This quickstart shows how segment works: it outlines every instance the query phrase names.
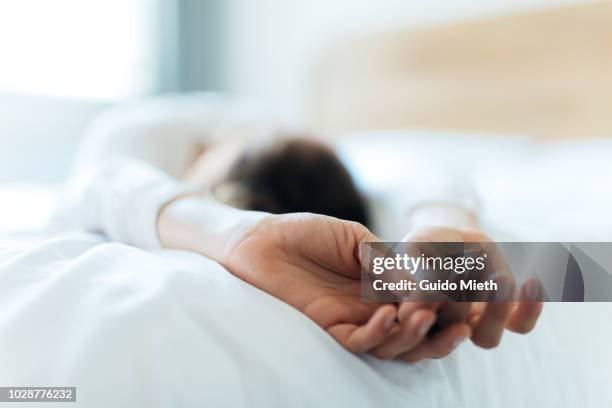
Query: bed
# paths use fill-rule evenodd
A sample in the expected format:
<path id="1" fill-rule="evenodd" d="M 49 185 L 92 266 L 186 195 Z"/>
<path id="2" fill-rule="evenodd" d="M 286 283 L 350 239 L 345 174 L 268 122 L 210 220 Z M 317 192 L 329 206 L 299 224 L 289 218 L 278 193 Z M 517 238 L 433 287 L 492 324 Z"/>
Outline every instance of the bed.
<path id="1" fill-rule="evenodd" d="M 203 257 L 179 251 L 153 253 L 116 243 L 108 243 L 100 235 L 77 233 L 27 241 L 29 234 L 11 235 L 18 240 L 0 240 L 0 384 L 77 386 L 78 405 L 90 407 L 125 406 L 380 406 L 461 407 L 468 406 L 511 407 L 519 406 L 596 407 L 612 400 L 612 390 L 607 386 L 612 358 L 608 348 L 612 327 L 606 320 L 612 311 L 612 304 L 547 304 L 540 325 L 529 337 L 507 333 L 500 348 L 487 352 L 465 343 L 449 358 L 410 365 L 355 356 L 343 350 L 329 336 L 297 311 L 228 274 L 221 266 Z M 612 223 L 603 206 L 598 214 L 577 195 L 563 202 L 568 209 L 584 209 L 580 227 L 567 221 L 562 228 L 554 228 L 564 210 L 553 215 L 547 201 L 556 192 L 555 187 L 544 189 L 521 212 L 519 200 L 496 206 L 496 213 L 486 219 L 503 219 L 503 223 L 489 222 L 489 231 L 499 239 L 548 239 L 576 237 L 611 240 Z M 503 153 L 525 163 L 531 160 L 530 177 L 547 177 L 548 172 L 571 171 L 566 164 L 553 169 L 543 165 L 535 145 L 464 136 L 462 155 L 481 154 L 486 145 L 496 149 L 507 142 Z M 401 159 L 391 151 L 424 152 L 457 145 L 457 135 L 418 132 L 392 136 L 388 145 L 380 135 L 375 149 L 391 163 Z M 373 150 L 369 135 L 346 144 L 341 151 L 366 189 L 371 173 L 362 152 Z M 582 142 L 582 154 L 589 159 L 592 174 L 609 162 L 594 163 L 595 151 L 612 154 L 612 144 L 590 146 Z M 505 193 L 493 189 L 489 199 L 498 201 L 515 195 L 525 185 L 520 176 L 503 183 Z M 389 218 L 378 222 L 380 234 L 393 239 L 400 231 L 393 230 L 395 213 L 379 210 Z M 369 191 L 383 203 L 384 190 L 375 184 Z M 559 144 L 559 156 L 570 147 Z M 583 162 L 576 166 L 587 173 Z M 43 192 L 52 204 L 50 191 Z M 35 197 L 32 190 L 23 199 Z"/>
<path id="2" fill-rule="evenodd" d="M 612 356 L 608 346 L 612 333 L 612 303 L 568 304 L 548 303 L 537 329 L 528 336 L 505 334 L 501 347 L 487 352 L 465 343 L 451 357 L 408 365 L 349 354 L 336 344 L 328 335 L 294 309 L 233 277 L 219 265 L 203 257 L 179 251 L 148 252 L 118 243 L 110 243 L 97 234 L 73 233 L 51 237 L 33 234 L 52 211 L 58 190 L 28 186 L 4 186 L 0 192 L 24 218 L 24 224 L 9 216 L 0 235 L 0 385 L 76 386 L 79 407 L 133 406 L 226 407 L 254 406 L 417 407 L 600 407 L 612 404 L 612 390 L 609 385 Z M 381 100 L 368 106 L 342 102 L 359 92 L 365 102 L 370 88 L 356 87 L 348 92 L 335 88 L 332 95 L 318 94 L 325 100 L 312 115 L 319 128 L 331 132 L 369 131 L 338 140 L 340 152 L 378 210 L 377 231 L 386 239 L 397 239 L 403 231 L 396 229 L 394 208 L 385 206 L 393 199 L 394 185 L 419 169 L 426 169 L 433 156 L 450 171 L 469 163 L 483 210 L 482 220 L 487 230 L 498 240 L 612 241 L 612 183 L 612 139 L 573 139 L 539 142 L 532 136 L 551 137 L 561 128 L 553 115 L 543 123 L 526 121 L 516 128 L 512 118 L 479 122 L 468 114 L 459 123 L 447 115 L 433 116 L 439 103 L 421 106 L 419 115 L 409 111 L 376 111 L 381 106 L 395 106 L 391 100 Z M 439 33 L 467 32 L 478 27 L 478 37 L 530 27 L 551 20 L 570 27 L 578 38 L 586 32 L 609 33 L 599 22 L 612 11 L 609 5 L 600 4 L 473 22 L 462 27 L 439 27 Z M 426 48 L 437 29 L 410 32 L 417 50 Z M 612 128 L 605 117 L 589 128 L 586 136 L 599 136 Z M 335 52 L 338 60 L 325 59 L 324 66 L 338 66 L 359 53 Z M 369 81 L 383 81 L 389 89 L 397 89 L 385 72 L 370 71 Z M 389 55 L 397 55 L 396 42 L 378 38 Z M 367 50 L 372 39 L 364 39 L 344 50 Z M 441 90 L 449 82 L 431 77 L 427 83 Z M 606 102 L 609 88 L 597 88 L 600 103 Z M 511 45 L 512 53 L 526 57 L 519 43 Z M 458 42 L 454 55 L 470 49 Z M 506 101 L 520 111 L 523 100 Z M 580 129 L 580 115 L 575 116 L 573 132 Z M 379 131 L 387 123 L 395 131 Z M 501 106 L 498 114 L 504 116 L 508 105 Z M 514 119 L 527 114 L 513 111 Z M 333 69 L 325 81 L 333 81 Z M 399 91 L 394 97 L 408 97 Z M 431 130 L 396 130 L 422 128 Z"/>

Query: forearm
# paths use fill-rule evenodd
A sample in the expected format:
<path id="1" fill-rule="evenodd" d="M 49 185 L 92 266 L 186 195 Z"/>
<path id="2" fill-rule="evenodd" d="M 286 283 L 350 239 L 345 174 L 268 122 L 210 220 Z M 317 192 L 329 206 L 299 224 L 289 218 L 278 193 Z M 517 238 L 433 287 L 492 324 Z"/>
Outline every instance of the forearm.
<path id="1" fill-rule="evenodd" d="M 193 194 L 180 197 L 168 204 L 160 211 L 157 224 L 159 240 L 163 247 L 193 251 L 206 256 L 220 263 L 225 264 L 228 251 L 232 248 L 236 240 L 243 236 L 246 231 L 255 227 L 262 218 L 266 217 L 267 213 L 241 210 L 220 203 L 210 196 Z"/>

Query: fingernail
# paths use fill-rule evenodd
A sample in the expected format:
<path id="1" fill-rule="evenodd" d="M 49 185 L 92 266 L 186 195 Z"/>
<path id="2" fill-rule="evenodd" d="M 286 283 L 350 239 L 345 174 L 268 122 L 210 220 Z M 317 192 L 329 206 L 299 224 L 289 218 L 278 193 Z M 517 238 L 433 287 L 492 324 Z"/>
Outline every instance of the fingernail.
<path id="1" fill-rule="evenodd" d="M 385 331 L 389 331 L 391 329 L 395 322 L 395 315 L 388 317 L 384 324 L 384 329 Z"/>
<path id="2" fill-rule="evenodd" d="M 531 280 L 525 284 L 524 293 L 526 300 L 531 301 L 541 301 L 542 297 L 542 290 L 541 286 L 537 280 Z"/>
<path id="3" fill-rule="evenodd" d="M 435 319 L 434 318 L 430 318 L 420 323 L 418 330 L 418 335 L 420 336 L 424 336 L 428 333 L 431 328 L 433 324 Z"/>
<path id="4" fill-rule="evenodd" d="M 463 336 L 459 336 L 461 337 L 457 337 L 453 342 L 451 346 L 454 348 L 458 347 L 462 342 L 466 340 L 467 337 Z"/>

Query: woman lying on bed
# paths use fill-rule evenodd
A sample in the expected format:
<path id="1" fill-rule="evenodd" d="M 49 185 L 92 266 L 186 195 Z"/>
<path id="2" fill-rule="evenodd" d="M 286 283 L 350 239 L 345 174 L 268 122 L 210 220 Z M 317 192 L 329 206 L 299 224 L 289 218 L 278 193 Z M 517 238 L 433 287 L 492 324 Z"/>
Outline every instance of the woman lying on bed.
<path id="1" fill-rule="evenodd" d="M 541 303 L 525 302 L 518 303 L 456 304 L 406 302 L 398 306 L 364 302 L 360 296 L 359 243 L 380 240 L 368 230 L 368 215 L 365 203 L 347 171 L 332 149 L 319 142 L 276 130 L 249 109 L 220 97 L 176 97 L 171 103 L 161 100 L 111 112 L 95 123 L 79 153 L 76 180 L 70 190 L 63 218 L 74 227 L 100 231 L 112 239 L 148 249 L 173 248 L 197 252 L 218 262 L 233 274 L 304 313 L 349 350 L 356 353 L 370 353 L 379 358 L 411 361 L 444 357 L 468 337 L 477 345 L 488 348 L 498 345 L 505 329 L 526 334 L 533 328 L 542 308 Z M 455 198 L 440 199 L 438 194 L 436 200 L 407 208 L 408 218 L 397 221 L 405 223 L 408 241 L 483 241 L 489 239 L 478 230 L 474 214 L 464 209 Z M 466 318 L 430 334 L 438 315 L 447 309 L 470 307 Z"/>

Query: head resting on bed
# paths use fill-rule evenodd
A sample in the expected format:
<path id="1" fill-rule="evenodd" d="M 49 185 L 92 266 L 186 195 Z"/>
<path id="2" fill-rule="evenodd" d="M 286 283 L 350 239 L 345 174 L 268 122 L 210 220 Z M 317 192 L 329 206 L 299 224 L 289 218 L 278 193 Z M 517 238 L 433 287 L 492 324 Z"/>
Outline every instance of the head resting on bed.
<path id="1" fill-rule="evenodd" d="M 326 145 L 306 137 L 283 134 L 284 135 L 252 141 L 235 141 L 209 149 L 199 158 L 200 167 L 207 169 L 204 173 L 196 170 L 189 177 L 196 180 L 205 174 L 210 175 L 213 166 L 217 174 L 211 188 L 217 199 L 235 207 L 251 210 L 268 212 L 276 214 L 298 212 L 308 212 L 327 215 L 368 225 L 368 217 L 365 201 L 357 189 L 349 172 L 332 149 Z"/>

